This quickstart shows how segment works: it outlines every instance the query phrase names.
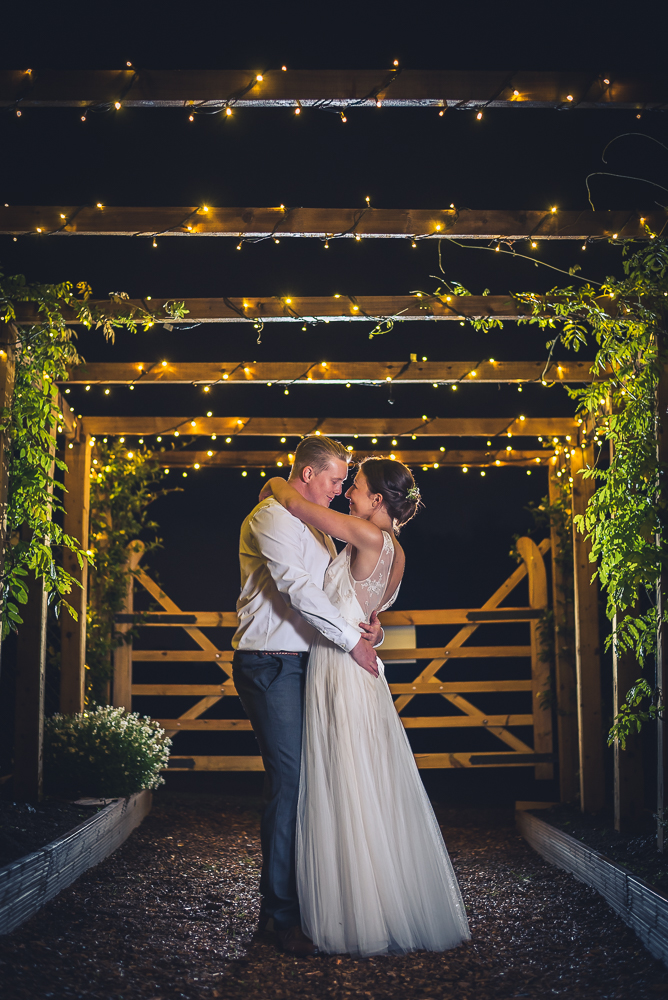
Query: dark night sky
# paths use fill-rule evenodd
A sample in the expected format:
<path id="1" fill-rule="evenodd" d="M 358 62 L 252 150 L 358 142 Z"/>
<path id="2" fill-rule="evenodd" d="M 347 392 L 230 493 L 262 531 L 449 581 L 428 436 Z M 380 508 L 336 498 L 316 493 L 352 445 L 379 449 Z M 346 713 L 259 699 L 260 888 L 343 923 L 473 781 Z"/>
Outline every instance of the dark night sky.
<path id="1" fill-rule="evenodd" d="M 602 168 L 601 153 L 611 138 L 638 131 L 668 143 L 665 114 L 604 111 L 487 111 L 479 123 L 472 112 L 438 115 L 435 110 L 365 109 L 348 113 L 347 125 L 332 113 L 263 109 L 238 111 L 231 119 L 201 116 L 191 125 L 180 110 L 130 110 L 93 116 L 83 125 L 75 108 L 0 115 L 0 200 L 13 204 L 242 205 L 362 206 L 367 194 L 375 207 L 547 208 L 587 208 L 585 176 Z M 74 3 L 18 5 L 3 14 L 3 68 L 118 68 L 129 58 L 137 67 L 172 68 L 385 68 L 397 57 L 405 68 L 583 69 L 598 72 L 665 72 L 666 4 L 561 4 L 463 5 L 425 3 L 238 5 L 190 3 L 180 7 L 145 2 L 116 9 Z M 169 296 L 379 294 L 433 288 L 437 247 L 396 240 L 340 241 L 325 252 L 318 240 L 283 240 L 235 250 L 236 240 L 164 238 L 154 250 L 149 239 L 0 238 L 0 266 L 38 281 L 88 280 L 97 297 L 120 289 L 134 296 Z M 512 534 L 528 528 L 525 505 L 546 492 L 544 474 L 491 469 L 486 478 L 452 469 L 417 474 L 427 508 L 405 533 L 408 568 L 399 607 L 479 606 L 514 567 L 508 555 Z M 543 358 L 545 337 L 527 327 L 481 335 L 458 324 L 399 323 L 392 333 L 369 341 L 367 324 L 330 324 L 302 334 L 300 326 L 268 326 L 258 347 L 251 326 L 204 326 L 186 333 L 121 334 L 112 348 L 91 333 L 80 337 L 81 352 L 90 360 L 358 359 L 402 360 L 415 351 L 432 359 Z M 561 389 L 467 386 L 459 393 L 408 386 L 396 388 L 391 406 L 385 388 L 297 387 L 288 398 L 274 388 L 217 387 L 208 397 L 190 387 L 113 388 L 110 396 L 74 387 L 68 399 L 77 413 L 234 414 L 365 416 L 568 414 L 573 406 Z M 239 522 L 255 501 L 260 475 L 208 470 L 181 481 L 185 489 L 155 504 L 166 548 L 152 560 L 169 594 L 186 609 L 232 609 L 238 588 L 235 546 Z M 443 244 L 445 274 L 473 291 L 546 290 L 568 277 L 531 262 Z M 536 258 L 566 269 L 576 263 L 594 280 L 620 271 L 619 249 L 606 245 L 589 247 L 541 244 Z M 610 150 L 609 168 L 662 181 L 668 153 L 642 137 L 625 137 Z M 594 178 L 595 208 L 650 208 L 653 189 L 629 181 Z"/>

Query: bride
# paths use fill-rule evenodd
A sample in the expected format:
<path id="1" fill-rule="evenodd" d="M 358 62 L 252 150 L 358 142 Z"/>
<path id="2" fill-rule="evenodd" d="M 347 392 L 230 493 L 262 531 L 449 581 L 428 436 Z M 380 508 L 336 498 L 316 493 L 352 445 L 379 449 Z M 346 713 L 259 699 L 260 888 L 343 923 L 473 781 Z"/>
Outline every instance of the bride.
<path id="1" fill-rule="evenodd" d="M 393 702 L 380 659 L 373 670 L 365 671 L 346 652 L 318 633 L 311 647 L 306 684 L 304 729 L 297 827 L 297 882 L 303 930 L 321 952 L 364 956 L 424 949 L 440 951 L 455 947 L 470 936 L 461 894 L 435 817 L 417 769 L 411 748 Z M 355 624 L 393 605 L 405 568 L 405 555 L 396 537 L 401 526 L 416 514 L 420 495 L 408 467 L 395 461 L 371 458 L 362 464 L 347 494 L 352 517 L 308 501 L 282 478 L 272 478 L 260 497 L 273 495 L 291 514 L 310 525 L 348 543 L 326 570 L 325 593 L 349 623 Z"/>

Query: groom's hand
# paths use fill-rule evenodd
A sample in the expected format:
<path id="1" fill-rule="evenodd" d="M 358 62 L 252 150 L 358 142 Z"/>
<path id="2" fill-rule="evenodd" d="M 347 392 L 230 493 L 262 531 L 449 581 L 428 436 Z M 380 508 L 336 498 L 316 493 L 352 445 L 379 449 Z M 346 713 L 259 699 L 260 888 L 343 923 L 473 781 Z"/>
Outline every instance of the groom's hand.
<path id="1" fill-rule="evenodd" d="M 363 631 L 364 637 L 373 647 L 377 646 L 380 641 L 383 634 L 382 628 L 375 610 L 371 615 L 369 623 L 364 622 L 360 622 L 359 626 Z"/>
<path id="2" fill-rule="evenodd" d="M 362 637 L 357 644 L 351 651 L 350 654 L 358 665 L 375 677 L 378 677 L 379 673 L 376 654 L 370 642 L 366 637 Z"/>

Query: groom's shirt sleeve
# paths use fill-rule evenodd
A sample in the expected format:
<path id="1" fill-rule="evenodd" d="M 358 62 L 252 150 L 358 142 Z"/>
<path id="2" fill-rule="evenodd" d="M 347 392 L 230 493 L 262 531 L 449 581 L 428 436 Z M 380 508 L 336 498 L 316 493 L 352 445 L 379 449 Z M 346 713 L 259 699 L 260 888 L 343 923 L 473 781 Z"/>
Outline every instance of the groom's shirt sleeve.
<path id="1" fill-rule="evenodd" d="M 277 588 L 286 603 L 328 639 L 348 652 L 356 646 L 360 638 L 360 632 L 347 622 L 327 597 L 322 588 L 313 581 L 311 573 L 305 563 L 303 524 L 279 506 L 270 505 L 259 509 L 252 519 L 250 527 L 260 551 L 266 560 L 268 569 Z"/>

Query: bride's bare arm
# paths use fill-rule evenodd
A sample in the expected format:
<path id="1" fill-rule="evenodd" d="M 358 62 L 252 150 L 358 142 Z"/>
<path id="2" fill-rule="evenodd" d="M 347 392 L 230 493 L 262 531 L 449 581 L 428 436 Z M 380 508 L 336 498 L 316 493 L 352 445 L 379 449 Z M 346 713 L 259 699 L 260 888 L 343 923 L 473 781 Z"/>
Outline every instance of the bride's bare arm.
<path id="1" fill-rule="evenodd" d="M 372 549 L 379 552 L 382 545 L 382 532 L 377 526 L 359 518 L 337 512 L 306 500 L 302 495 L 287 482 L 279 477 L 274 477 L 267 482 L 260 495 L 260 500 L 271 495 L 294 516 L 306 523 L 324 532 L 347 542 L 351 542 L 357 549 Z"/>

